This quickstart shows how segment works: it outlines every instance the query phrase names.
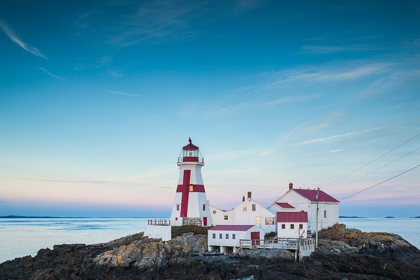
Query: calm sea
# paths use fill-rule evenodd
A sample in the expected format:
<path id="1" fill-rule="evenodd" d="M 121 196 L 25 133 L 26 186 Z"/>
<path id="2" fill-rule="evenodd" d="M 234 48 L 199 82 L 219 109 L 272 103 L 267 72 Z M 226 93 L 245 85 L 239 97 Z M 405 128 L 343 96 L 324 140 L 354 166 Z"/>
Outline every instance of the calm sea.
<path id="1" fill-rule="evenodd" d="M 42 248 L 52 248 L 54 244 L 62 244 L 81 243 L 90 244 L 106 242 L 117 238 L 144 231 L 147 224 L 147 218 L 59 218 L 55 219 L 0 219 L 0 263 L 18 257 L 29 255 L 35 256 L 37 251 Z M 397 218 L 393 219 L 377 218 L 365 218 L 363 219 L 340 219 L 340 222 L 346 224 L 348 228 L 356 228 L 366 231 L 378 231 L 394 233 L 400 235 L 418 248 L 420 248 L 420 219 L 409 219 Z"/>

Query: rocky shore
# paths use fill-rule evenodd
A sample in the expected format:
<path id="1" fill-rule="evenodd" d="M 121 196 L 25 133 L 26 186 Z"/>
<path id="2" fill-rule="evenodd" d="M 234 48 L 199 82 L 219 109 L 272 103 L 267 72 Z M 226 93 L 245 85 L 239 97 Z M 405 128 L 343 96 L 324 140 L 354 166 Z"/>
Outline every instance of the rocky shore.
<path id="1" fill-rule="evenodd" d="M 0 266 L 0 279 L 31 279 L 35 280 L 70 279 L 210 279 L 420 279 L 420 251 L 398 235 L 386 233 L 368 233 L 353 229 L 346 229 L 345 225 L 336 225 L 331 228 L 320 232 L 320 248 L 309 257 L 305 257 L 298 263 L 294 263 L 294 255 L 286 250 L 255 250 L 241 251 L 235 256 L 224 255 L 220 256 L 213 256 L 205 254 L 207 247 L 207 236 L 186 233 L 173 239 L 166 244 L 158 240 L 145 237 L 140 233 L 101 244 L 89 245 L 81 244 L 57 245 L 50 249 L 41 249 L 35 257 L 28 256 L 4 262 Z"/>

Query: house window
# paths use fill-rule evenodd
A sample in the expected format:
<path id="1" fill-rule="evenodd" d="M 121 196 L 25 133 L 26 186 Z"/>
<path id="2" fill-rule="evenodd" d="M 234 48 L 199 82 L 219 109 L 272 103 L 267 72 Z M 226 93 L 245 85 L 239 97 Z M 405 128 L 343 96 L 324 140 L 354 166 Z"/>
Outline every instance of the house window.
<path id="1" fill-rule="evenodd" d="M 252 211 L 256 211 L 256 204 L 252 204 Z"/>
<path id="2" fill-rule="evenodd" d="M 206 209 L 205 204 L 203 204 L 203 211 L 207 210 Z"/>
<path id="3" fill-rule="evenodd" d="M 327 218 L 327 212 L 328 211 L 324 210 L 324 218 Z"/>
<path id="4" fill-rule="evenodd" d="M 220 232 L 219 237 L 219 239 L 222 239 L 222 234 Z"/>
<path id="5" fill-rule="evenodd" d="M 274 225 L 274 217 L 266 217 L 265 220 L 265 225 Z"/>
<path id="6" fill-rule="evenodd" d="M 189 187 L 189 191 L 192 192 L 193 192 L 193 188 L 194 190 L 193 185 L 190 185 Z"/>
<path id="7" fill-rule="evenodd" d="M 303 229 L 303 224 L 299 224 L 299 229 Z"/>
<path id="8" fill-rule="evenodd" d="M 180 209 L 180 205 L 178 203 L 176 206 L 177 211 L 181 210 Z"/>
<path id="9" fill-rule="evenodd" d="M 232 234 L 232 239 L 235 239 L 236 237 L 236 235 L 234 234 Z"/>
<path id="10" fill-rule="evenodd" d="M 213 240 L 214 239 L 216 239 L 216 234 L 214 232 L 212 235 Z"/>
<path id="11" fill-rule="evenodd" d="M 216 210 L 213 210 L 213 214 L 216 214 Z"/>
<path id="12" fill-rule="evenodd" d="M 247 211 L 247 205 L 245 202 L 243 205 L 243 211 Z"/>
<path id="13" fill-rule="evenodd" d="M 224 215 L 224 220 L 228 220 L 228 215 Z"/>
<path id="14" fill-rule="evenodd" d="M 175 221 L 178 221 L 178 217 L 175 217 Z"/>
<path id="15" fill-rule="evenodd" d="M 282 229 L 285 229 L 285 224 L 282 224 Z"/>
<path id="16" fill-rule="evenodd" d="M 229 234 L 226 234 L 226 239 L 229 239 Z"/>
<path id="17" fill-rule="evenodd" d="M 260 222 L 260 218 L 261 217 L 257 216 L 255 218 L 255 224 L 259 224 Z"/>
<path id="18" fill-rule="evenodd" d="M 290 227 L 290 229 L 294 229 L 294 224 L 291 224 Z"/>

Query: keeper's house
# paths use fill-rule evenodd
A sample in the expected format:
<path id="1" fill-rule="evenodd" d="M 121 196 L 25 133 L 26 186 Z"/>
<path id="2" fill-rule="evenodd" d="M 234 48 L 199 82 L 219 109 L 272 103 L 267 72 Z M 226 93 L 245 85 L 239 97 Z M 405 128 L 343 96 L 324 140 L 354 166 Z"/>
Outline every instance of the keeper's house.
<path id="1" fill-rule="evenodd" d="M 238 246 L 241 239 L 244 240 L 259 240 L 264 239 L 264 232 L 261 228 L 254 225 L 217 225 L 208 230 L 208 251 L 218 251 L 222 253 L 235 253 L 237 249 L 236 246 Z"/>
<path id="2" fill-rule="evenodd" d="M 280 238 L 307 238 L 308 216 L 307 212 L 302 211 L 300 212 L 277 212 L 277 224 L 278 232 L 277 236 Z"/>

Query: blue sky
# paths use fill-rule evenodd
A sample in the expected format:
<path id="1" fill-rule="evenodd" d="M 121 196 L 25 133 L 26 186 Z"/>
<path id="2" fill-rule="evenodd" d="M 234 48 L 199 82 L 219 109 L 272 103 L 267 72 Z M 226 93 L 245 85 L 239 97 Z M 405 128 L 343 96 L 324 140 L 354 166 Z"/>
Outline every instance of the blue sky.
<path id="1" fill-rule="evenodd" d="M 336 182 L 330 183 L 363 166 L 420 133 L 420 4 L 415 1 L 121 1 L 0 1 L 0 215 L 111 216 L 169 216 L 178 178 L 177 156 L 189 137 L 200 147 L 206 161 L 203 173 L 208 198 L 215 206 L 228 209 L 235 206 L 248 190 L 258 202 L 269 203 L 284 193 L 290 181 L 298 188 L 320 188 L 340 199 L 394 176 L 419 164 L 420 137 L 415 138 L 380 159 Z M 341 201 L 341 214 L 368 216 L 420 216 L 420 167 L 368 191 Z"/>

